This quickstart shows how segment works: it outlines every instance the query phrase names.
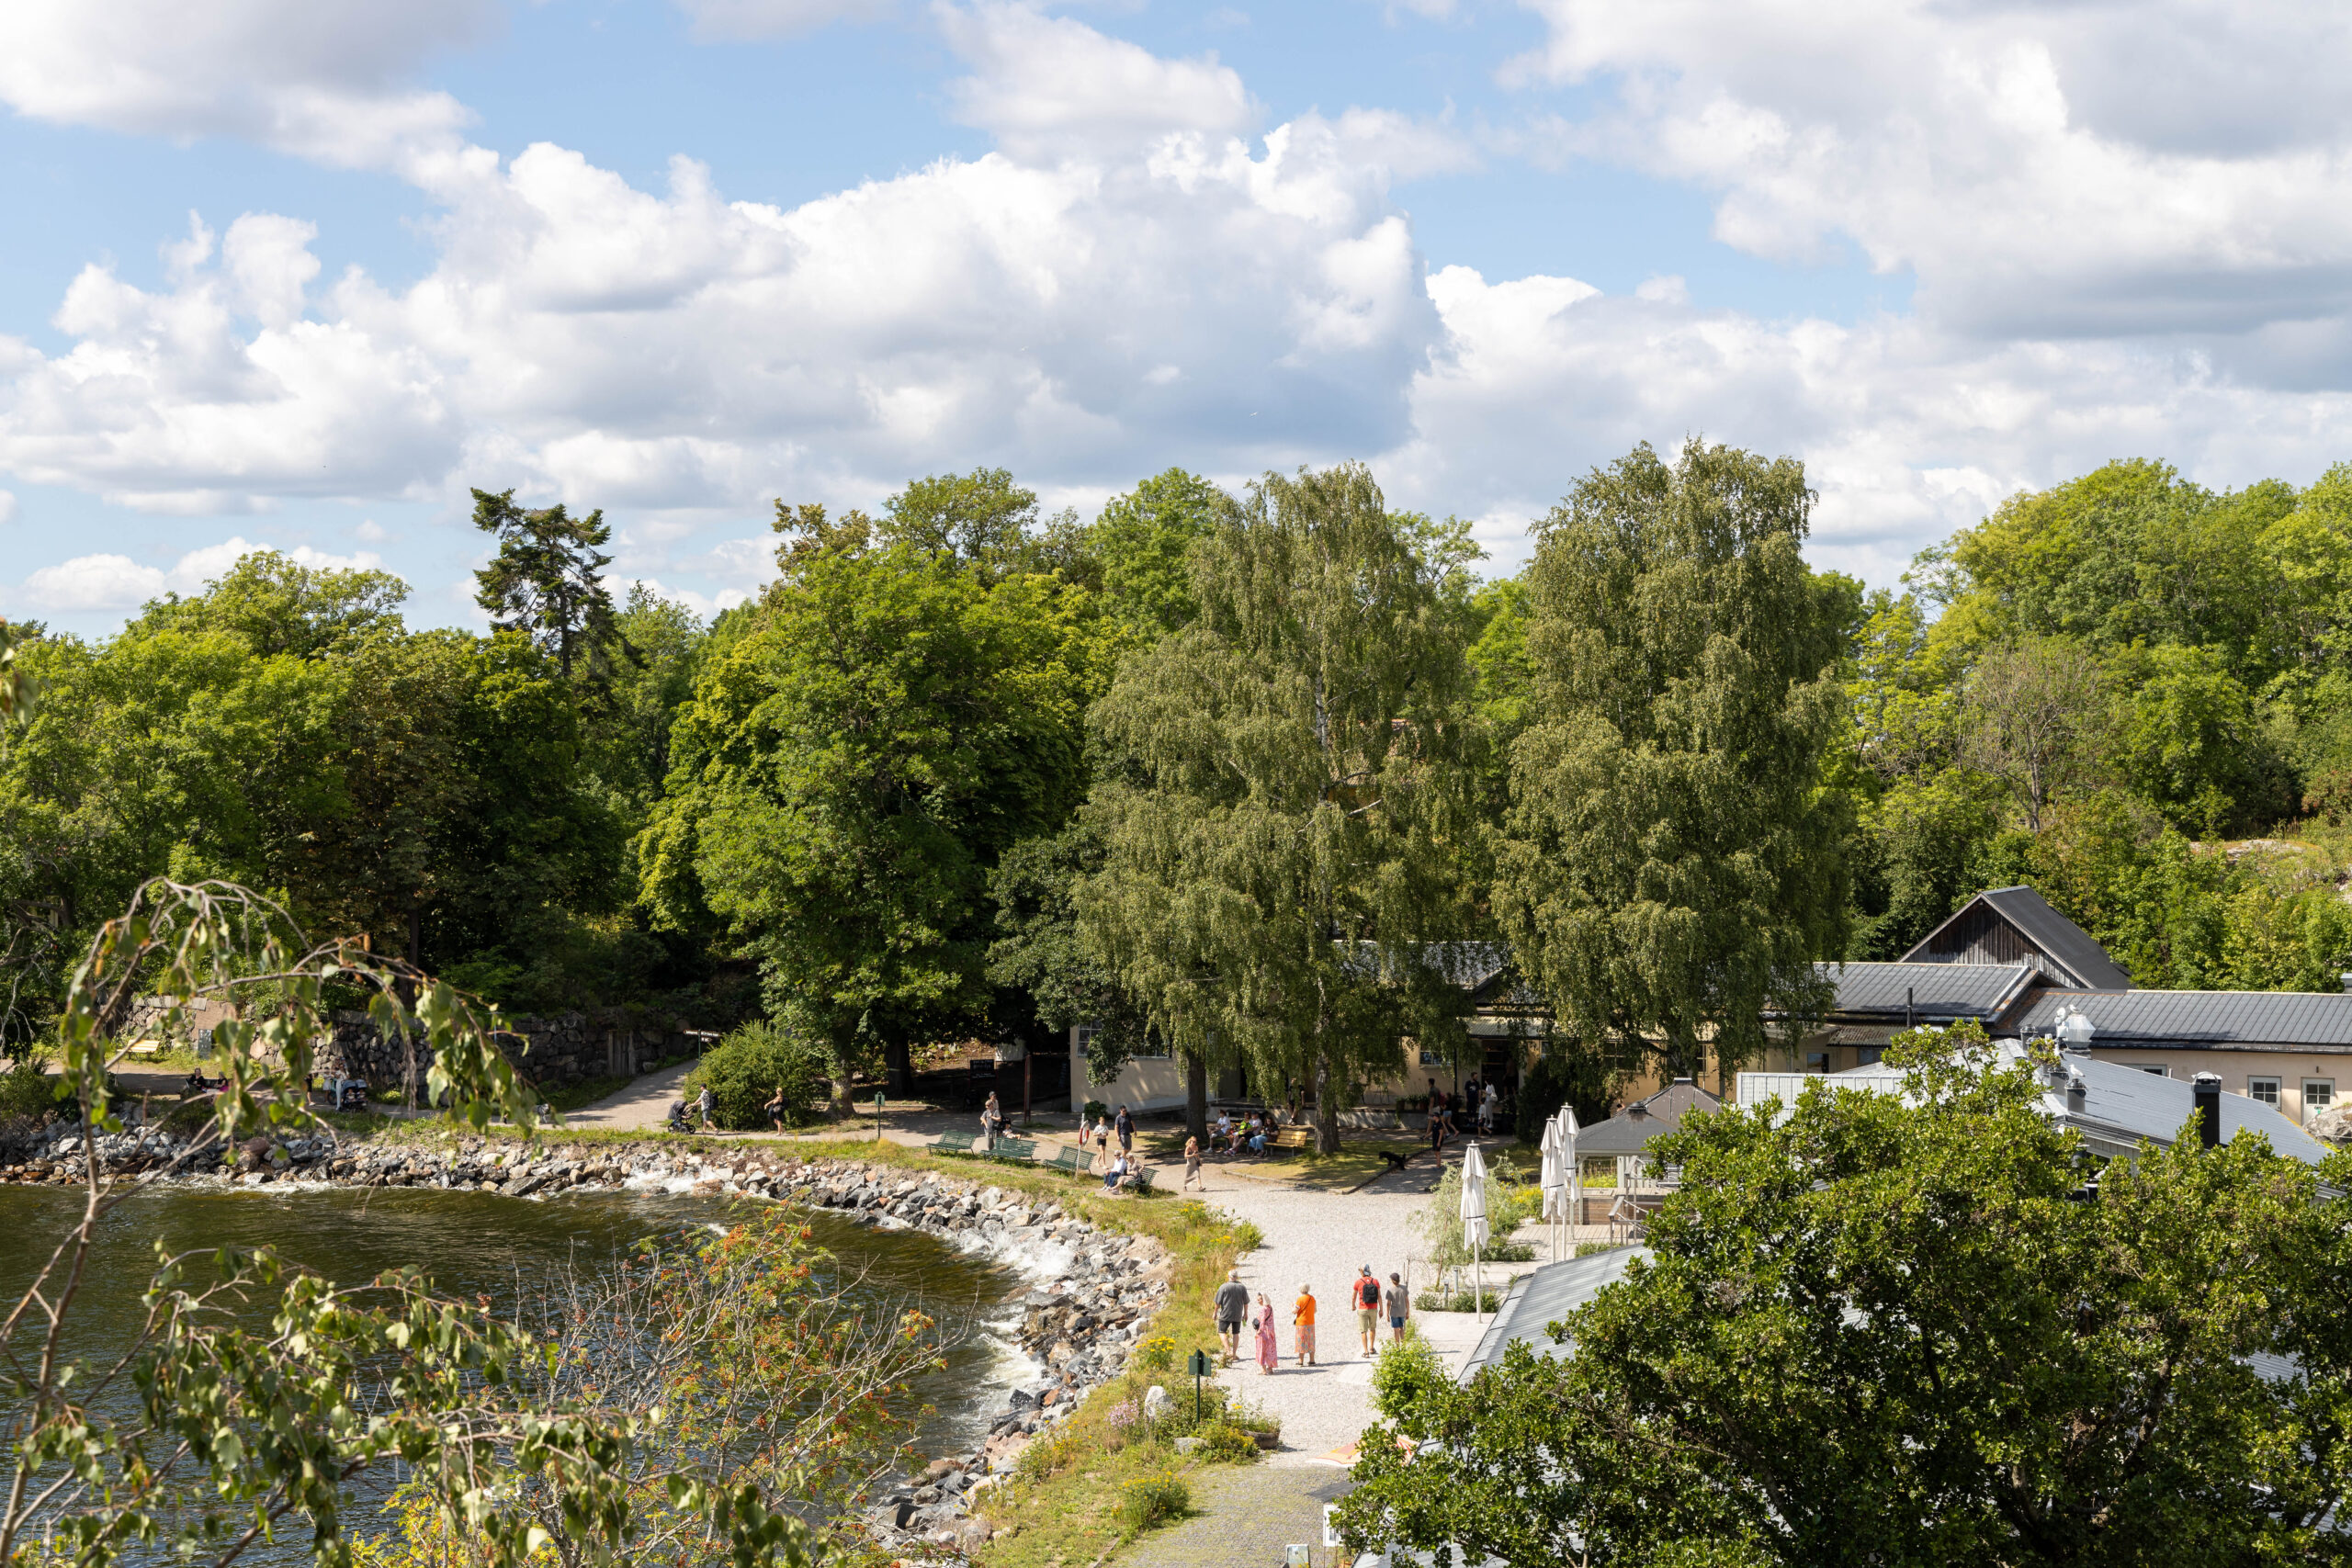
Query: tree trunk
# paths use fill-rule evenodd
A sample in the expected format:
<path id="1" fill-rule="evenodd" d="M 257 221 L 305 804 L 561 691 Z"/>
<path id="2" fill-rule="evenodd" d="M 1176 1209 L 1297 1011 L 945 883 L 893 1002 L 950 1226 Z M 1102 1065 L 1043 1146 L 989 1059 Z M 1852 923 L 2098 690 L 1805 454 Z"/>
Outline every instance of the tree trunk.
<path id="1" fill-rule="evenodd" d="M 885 1043 L 888 1089 L 892 1097 L 905 1100 L 913 1098 L 914 1087 L 910 1043 L 902 1038 Z"/>
<path id="2" fill-rule="evenodd" d="M 851 1116 L 851 1101 L 854 1075 L 854 1055 L 848 1043 L 836 1039 L 832 1043 L 831 1114 L 837 1121 Z"/>
<path id="3" fill-rule="evenodd" d="M 1316 1098 L 1317 1148 L 1320 1154 L 1332 1155 L 1340 1152 L 1338 1096 L 1327 1058 L 1318 1051 L 1314 1065 L 1313 1089 Z"/>
<path id="4" fill-rule="evenodd" d="M 1204 1054 L 1196 1051 L 1185 1053 L 1187 1082 L 1186 1092 L 1186 1125 L 1188 1136 L 1199 1140 L 1204 1148 L 1207 1141 L 1208 1070 Z"/>

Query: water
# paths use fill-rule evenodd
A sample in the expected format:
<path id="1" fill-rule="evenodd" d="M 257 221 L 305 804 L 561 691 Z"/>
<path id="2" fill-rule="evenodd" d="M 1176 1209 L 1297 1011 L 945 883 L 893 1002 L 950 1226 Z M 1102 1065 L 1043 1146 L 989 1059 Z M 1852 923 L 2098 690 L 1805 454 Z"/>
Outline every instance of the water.
<path id="1" fill-rule="evenodd" d="M 342 1283 L 357 1283 L 395 1266 L 419 1265 L 447 1294 L 488 1297 L 499 1307 L 570 1269 L 586 1269 L 680 1224 L 724 1219 L 732 1200 L 626 1191 L 569 1193 L 542 1202 L 488 1194 L 412 1190 L 223 1190 L 175 1186 L 156 1188 L 120 1205 L 105 1221 L 74 1313 L 70 1353 L 90 1362 L 128 1342 L 143 1318 L 141 1298 L 153 1271 L 156 1239 L 174 1251 L 273 1245 L 285 1260 Z M 918 1231 L 873 1229 L 822 1212 L 802 1212 L 818 1243 L 838 1259 L 832 1272 L 874 1303 L 914 1301 L 944 1324 L 969 1330 L 941 1370 L 917 1381 L 919 1452 L 930 1454 L 969 1452 L 1028 1364 L 991 1324 L 1009 1325 L 1017 1275 Z M 83 1207 L 77 1191 L 6 1185 L 0 1193 L 0 1301 L 11 1305 Z"/>

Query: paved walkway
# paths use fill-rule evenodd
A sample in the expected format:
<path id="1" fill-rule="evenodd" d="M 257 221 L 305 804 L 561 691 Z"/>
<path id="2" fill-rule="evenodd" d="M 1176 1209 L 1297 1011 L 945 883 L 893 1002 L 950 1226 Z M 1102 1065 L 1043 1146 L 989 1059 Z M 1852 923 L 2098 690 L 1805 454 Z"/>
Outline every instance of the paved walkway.
<path id="1" fill-rule="evenodd" d="M 1150 1534 L 1115 1556 L 1119 1568 L 1272 1568 L 1283 1562 L 1287 1545 L 1320 1543 L 1323 1504 L 1337 1501 L 1350 1487 L 1346 1473 L 1326 1467 L 1312 1470 L 1260 1465 L 1208 1468 L 1193 1473 L 1194 1518 Z"/>

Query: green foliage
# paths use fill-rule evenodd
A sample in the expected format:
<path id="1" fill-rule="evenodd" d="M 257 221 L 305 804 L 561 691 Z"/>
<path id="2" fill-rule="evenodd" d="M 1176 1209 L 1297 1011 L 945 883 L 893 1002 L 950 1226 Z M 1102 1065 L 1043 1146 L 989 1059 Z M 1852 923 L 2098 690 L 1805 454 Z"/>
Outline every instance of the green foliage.
<path id="1" fill-rule="evenodd" d="M 1171 468 L 1139 483 L 1134 491 L 1111 498 L 1088 532 L 1087 547 L 1099 564 L 1102 590 L 1112 613 L 1147 641 L 1188 625 L 1198 613 L 1189 554 L 1194 545 L 1209 536 L 1230 502 L 1214 485 L 1181 468 Z"/>
<path id="2" fill-rule="evenodd" d="M 1442 1358 L 1426 1338 L 1415 1331 L 1402 1339 L 1384 1344 L 1371 1371 L 1374 1409 L 1384 1420 L 1400 1421 L 1453 1380 Z"/>
<path id="3" fill-rule="evenodd" d="M 1134 1360 L 1135 1367 L 1145 1372 L 1163 1371 L 1173 1366 L 1176 1348 L 1175 1341 L 1167 1336 L 1153 1336 L 1136 1346 Z"/>
<path id="4" fill-rule="evenodd" d="M 876 550 L 813 552 L 728 637 L 716 639 L 673 734 L 670 789 L 638 843 L 644 900 L 662 925 L 690 932 L 714 914 L 763 965 L 772 1009 L 828 1041 L 836 1055 L 836 1099 L 846 1093 L 848 1065 L 873 1042 L 965 1021 L 986 1009 L 987 881 L 1001 854 L 1024 836 L 1058 829 L 1084 784 L 1080 758 L 1090 596 L 1046 578 L 1013 575 L 986 581 L 944 554 L 900 544 Z"/>
<path id="5" fill-rule="evenodd" d="M 1659 1152 L 1685 1175 L 1650 1225 L 1652 1257 L 1557 1326 L 1567 1352 L 1551 1360 L 1518 1344 L 1464 1387 L 1433 1383 L 1368 1435 L 1340 1525 L 1355 1546 L 1452 1542 L 1510 1562 L 1691 1560 L 1796 1564 L 1970 1562 L 2172 1563 L 2312 1560 L 2352 1478 L 2340 1439 L 2352 1345 L 2334 1306 L 2347 1252 L 2343 1175 L 2276 1155 L 2253 1134 L 2206 1152 L 2190 1127 L 2171 1147 L 2106 1167 L 2098 1201 L 2075 1201 L 2087 1161 L 2077 1138 L 2041 1114 L 2045 1061 L 1997 1057 L 1972 1027 L 1905 1036 L 1889 1057 L 1910 1074 L 1902 1097 L 1815 1082 L 1793 1107 L 1734 1108 L 1686 1122 Z M 2249 1362 L 2258 1354 L 2298 1358 L 2298 1375 L 2272 1381 Z M 1408 1461 L 1383 1436 L 1422 1444 Z"/>
<path id="6" fill-rule="evenodd" d="M 1530 584 L 1529 652 L 1536 670 L 1529 725 L 1512 746 L 1510 808 L 1501 826 L 1494 907 L 1521 970 L 1587 1047 L 1658 1053 L 1681 1071 L 1696 1066 L 1704 1048 L 1735 1062 L 1762 1048 L 1765 1010 L 1815 1011 L 1822 990 L 1813 962 L 1843 948 L 1849 811 L 1843 793 L 1822 788 L 1843 708 L 1836 667 L 1849 605 L 1815 581 L 1800 557 L 1812 500 L 1801 465 L 1690 441 L 1669 466 L 1646 446 L 1587 477 L 1542 524 Z"/>
<path id="7" fill-rule="evenodd" d="M 1261 1451 L 1250 1431 L 1231 1421 L 1219 1419 L 1205 1422 L 1192 1434 L 1201 1439 L 1201 1447 L 1193 1451 L 1201 1461 L 1212 1463 L 1256 1463 L 1261 1457 Z"/>
<path id="8" fill-rule="evenodd" d="M 1482 1255 L 1488 1261 L 1508 1259 L 1514 1251 L 1509 1240 L 1515 1229 L 1542 1214 L 1541 1187 L 1528 1182 L 1527 1174 L 1506 1154 L 1493 1155 L 1488 1165 L 1487 1209 L 1490 1241 Z M 1466 1267 L 1474 1262 L 1472 1252 L 1464 1245 L 1461 1214 L 1462 1179 L 1460 1164 L 1448 1164 L 1428 1201 L 1409 1216 L 1408 1224 L 1428 1245 L 1430 1261 L 1442 1269 Z"/>
<path id="9" fill-rule="evenodd" d="M 1438 1040 L 1459 1036 L 1459 992 L 1415 944 L 1460 935 L 1470 908 L 1459 846 L 1476 836 L 1464 752 L 1465 545 L 1459 534 L 1388 512 L 1368 472 L 1353 467 L 1261 480 L 1191 552 L 1201 618 L 1126 660 L 1090 722 L 1113 759 L 1099 770 L 1086 812 L 1106 847 L 1102 868 L 1079 888 L 1080 931 L 1165 1041 L 1202 1067 L 1248 1061 L 1257 1082 L 1317 1086 L 1322 1151 L 1338 1150 L 1337 1109 L 1366 1075 L 1398 1064 L 1400 1030 Z"/>
<path id="10" fill-rule="evenodd" d="M 573 519 L 562 504 L 528 512 L 514 503 L 514 491 L 494 493 L 473 490 L 475 526 L 498 537 L 498 554 L 477 575 L 477 603 L 501 629 L 519 634 L 553 657 L 567 682 L 578 672 L 599 689 L 609 683 L 616 655 L 634 661 L 636 655 L 624 636 L 600 571 L 612 558 L 598 550 L 611 536 L 599 511 Z"/>
<path id="11" fill-rule="evenodd" d="M 823 1043 L 786 1025 L 762 1020 L 738 1028 L 707 1051 L 687 1082 L 685 1092 L 691 1096 L 706 1086 L 713 1092 L 713 1118 L 720 1127 L 741 1130 L 767 1130 L 771 1124 L 766 1104 L 781 1090 L 784 1100 L 782 1118 L 787 1125 L 800 1125 L 812 1119 L 829 1097 L 830 1055 Z"/>
<path id="12" fill-rule="evenodd" d="M 57 1093 L 63 1081 L 47 1072 L 47 1063 L 40 1056 L 29 1054 L 15 1057 L 0 1074 L 0 1122 L 43 1117 L 58 1108 Z"/>
<path id="13" fill-rule="evenodd" d="M 1120 1488 L 1119 1518 L 1130 1533 L 1185 1517 L 1192 1509 L 1192 1501 L 1188 1483 L 1177 1473 L 1171 1471 L 1129 1480 Z"/>

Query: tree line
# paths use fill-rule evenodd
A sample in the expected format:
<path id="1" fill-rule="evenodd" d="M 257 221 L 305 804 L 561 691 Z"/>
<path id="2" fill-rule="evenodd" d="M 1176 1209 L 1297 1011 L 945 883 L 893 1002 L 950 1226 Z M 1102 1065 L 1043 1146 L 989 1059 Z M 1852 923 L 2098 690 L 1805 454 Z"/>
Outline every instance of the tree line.
<path id="1" fill-rule="evenodd" d="M 156 600 L 117 636 L 94 642 L 18 625 L 12 664 L 44 697 L 0 761 L 0 1027 L 20 1049 L 43 1038 L 74 952 L 144 876 L 218 877 L 277 890 L 310 926 L 350 932 L 514 1009 L 656 1001 L 724 1025 L 760 1013 L 823 1052 L 838 1102 L 861 1070 L 906 1078 L 914 1043 L 966 1036 L 1040 1043 L 1083 1021 L 1098 1074 L 1147 1047 L 1183 1060 L 1198 1107 L 1216 1072 L 1315 1090 L 1329 1141 L 1339 1106 L 1418 1044 L 1458 1053 L 1464 942 L 1503 942 L 1560 1022 L 1539 1096 L 1600 1098 L 1609 1076 L 1651 1055 L 1680 1068 L 1760 1046 L 1763 1015 L 1822 1005 L 1815 959 L 1898 954 L 1979 886 L 2028 881 L 2118 952 L 2143 984 L 2334 987 L 2352 945 L 2330 845 L 2352 796 L 2344 660 L 2352 629 L 2352 470 L 2217 495 L 2141 461 L 2018 498 L 1917 560 L 1901 592 L 1876 592 L 1801 558 L 1815 499 L 1799 464 L 1694 440 L 1666 455 L 1645 446 L 1580 479 L 1542 520 L 1523 571 L 1482 581 L 1466 525 L 1392 509 L 1363 467 L 1269 475 L 1232 494 L 1178 468 L 1143 481 L 1083 523 L 994 469 L 913 480 L 872 514 L 777 502 L 776 578 L 709 624 L 640 588 L 613 596 L 603 519 L 477 491 L 476 521 L 499 545 L 479 584 L 490 634 L 407 627 L 397 578 L 250 555 L 201 593 Z M 2214 843 L 2290 824 L 2295 840 L 2233 857 Z"/>

